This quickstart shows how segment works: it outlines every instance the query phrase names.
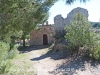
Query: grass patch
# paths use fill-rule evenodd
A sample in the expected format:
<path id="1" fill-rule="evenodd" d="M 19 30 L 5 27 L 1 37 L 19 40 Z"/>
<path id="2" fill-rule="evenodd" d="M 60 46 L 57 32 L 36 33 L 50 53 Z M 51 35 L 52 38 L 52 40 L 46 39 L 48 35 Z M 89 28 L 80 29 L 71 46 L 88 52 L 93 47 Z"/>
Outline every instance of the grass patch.
<path id="1" fill-rule="evenodd" d="M 17 56 L 12 59 L 11 58 L 11 63 L 12 61 L 13 65 L 10 69 L 9 73 L 6 75 L 36 75 L 36 73 L 34 71 L 34 66 L 33 62 L 29 61 L 29 54 L 27 53 L 21 53 L 23 54 L 18 54 Z"/>

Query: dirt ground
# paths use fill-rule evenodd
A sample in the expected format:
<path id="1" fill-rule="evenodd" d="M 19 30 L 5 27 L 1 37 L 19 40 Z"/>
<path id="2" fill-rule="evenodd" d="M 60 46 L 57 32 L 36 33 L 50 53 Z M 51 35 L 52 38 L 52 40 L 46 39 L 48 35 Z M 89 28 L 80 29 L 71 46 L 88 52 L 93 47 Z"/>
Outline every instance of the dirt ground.
<path id="1" fill-rule="evenodd" d="M 91 60 L 86 57 L 79 57 L 75 58 L 75 56 L 70 55 L 68 51 L 52 52 L 47 53 L 48 51 L 48 47 L 46 46 L 37 46 L 33 47 L 31 47 L 27 48 L 25 51 L 22 51 L 22 54 L 26 54 L 27 55 L 24 59 L 20 60 L 24 62 L 27 61 L 27 63 L 30 62 L 29 65 L 30 63 L 31 68 L 27 69 L 30 70 L 28 69 L 33 70 L 38 74 L 36 75 L 100 75 L 100 61 L 97 61 Z M 34 65 L 34 69 L 32 68 Z"/>

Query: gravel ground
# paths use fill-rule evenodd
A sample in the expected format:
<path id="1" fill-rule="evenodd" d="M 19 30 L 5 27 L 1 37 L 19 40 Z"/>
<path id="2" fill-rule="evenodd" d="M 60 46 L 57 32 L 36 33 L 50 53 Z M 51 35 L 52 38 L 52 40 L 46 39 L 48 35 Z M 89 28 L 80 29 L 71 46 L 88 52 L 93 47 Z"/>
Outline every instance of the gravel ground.
<path id="1" fill-rule="evenodd" d="M 77 57 L 69 55 L 69 52 L 67 51 L 53 52 L 47 53 L 48 51 L 48 47 L 42 46 L 38 46 L 36 47 L 32 47 L 28 48 L 25 52 L 22 53 L 26 53 L 29 54 L 29 58 L 28 56 L 27 61 L 29 61 L 32 63 L 29 65 L 34 65 L 34 70 L 37 74 L 38 75 L 100 75 L 100 61 L 97 61 L 91 60 L 85 57 L 79 56 L 81 57 Z"/>

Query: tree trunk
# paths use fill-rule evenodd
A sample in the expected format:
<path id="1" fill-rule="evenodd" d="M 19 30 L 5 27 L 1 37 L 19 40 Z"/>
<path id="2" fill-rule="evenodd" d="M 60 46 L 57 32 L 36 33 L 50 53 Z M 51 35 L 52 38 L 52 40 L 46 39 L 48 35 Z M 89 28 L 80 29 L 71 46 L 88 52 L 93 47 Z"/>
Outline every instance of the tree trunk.
<path id="1" fill-rule="evenodd" d="M 25 33 L 23 33 L 22 37 L 23 43 L 23 47 L 25 47 Z"/>
<path id="2" fill-rule="evenodd" d="M 12 36 L 10 36 L 10 41 L 11 41 L 9 45 L 10 45 L 10 47 L 9 52 L 14 46 L 14 37 Z"/>

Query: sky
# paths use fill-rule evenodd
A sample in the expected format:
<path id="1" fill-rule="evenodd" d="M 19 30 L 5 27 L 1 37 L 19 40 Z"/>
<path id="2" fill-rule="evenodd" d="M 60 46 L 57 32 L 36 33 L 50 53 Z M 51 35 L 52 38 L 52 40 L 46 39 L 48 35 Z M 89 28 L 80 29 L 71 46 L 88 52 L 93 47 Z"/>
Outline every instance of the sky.
<path id="1" fill-rule="evenodd" d="M 75 8 L 80 7 L 84 8 L 88 10 L 89 17 L 88 18 L 89 21 L 98 22 L 99 22 L 100 16 L 100 0 L 92 0 L 88 1 L 85 3 L 80 3 L 80 1 L 79 0 L 74 3 L 71 5 L 66 4 L 65 1 L 66 0 L 60 0 L 58 1 L 51 7 L 49 11 L 50 15 L 48 19 L 49 24 L 54 24 L 54 17 L 57 15 L 61 14 L 63 18 L 66 18 L 68 13 Z"/>

